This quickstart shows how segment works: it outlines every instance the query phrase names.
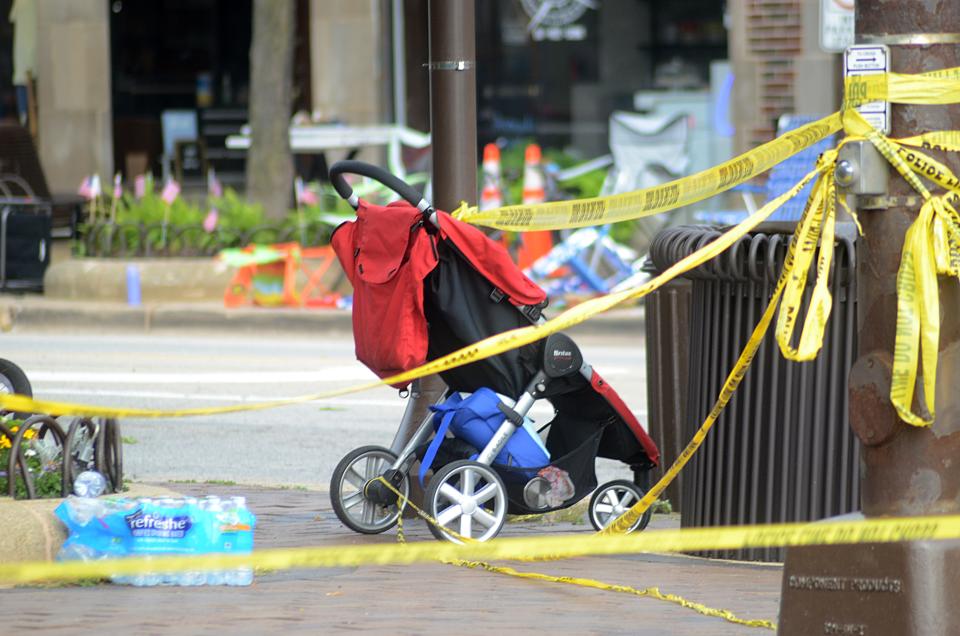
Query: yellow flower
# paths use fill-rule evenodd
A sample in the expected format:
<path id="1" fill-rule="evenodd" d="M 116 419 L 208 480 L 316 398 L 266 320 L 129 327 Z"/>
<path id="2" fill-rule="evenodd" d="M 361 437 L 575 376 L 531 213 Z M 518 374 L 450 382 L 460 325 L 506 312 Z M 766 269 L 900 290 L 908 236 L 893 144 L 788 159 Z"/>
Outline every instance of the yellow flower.
<path id="1" fill-rule="evenodd" d="M 32 439 L 35 435 L 35 431 L 32 429 L 28 429 L 30 430 L 25 431 L 24 436 L 25 439 Z"/>
<path id="2" fill-rule="evenodd" d="M 11 448 L 11 442 L 8 437 L 7 438 L 4 434 L 0 439 L 0 449 L 7 449 Z"/>

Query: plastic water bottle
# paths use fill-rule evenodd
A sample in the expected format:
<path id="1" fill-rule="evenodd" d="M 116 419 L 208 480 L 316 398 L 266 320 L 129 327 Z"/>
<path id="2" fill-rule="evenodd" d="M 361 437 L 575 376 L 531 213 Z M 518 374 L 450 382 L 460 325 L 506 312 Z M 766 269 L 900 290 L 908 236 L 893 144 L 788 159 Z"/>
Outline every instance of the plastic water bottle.
<path id="1" fill-rule="evenodd" d="M 201 503 L 201 507 L 208 513 L 209 517 L 208 522 L 212 523 L 216 531 L 222 534 L 222 530 L 224 514 L 224 507 L 219 497 L 215 496 L 207 496 Z M 221 585 L 225 584 L 225 572 L 218 570 L 207 570 L 205 579 L 207 585 Z"/>
<path id="2" fill-rule="evenodd" d="M 169 498 L 163 498 L 157 501 L 157 510 L 163 514 L 173 516 L 179 513 L 183 507 L 183 502 L 181 499 Z M 180 572 L 162 572 L 158 574 L 159 579 L 156 584 L 167 586 L 176 586 L 183 585 L 184 573 Z"/>
<path id="3" fill-rule="evenodd" d="M 201 570 L 190 570 L 182 573 L 180 585 L 191 586 L 198 586 L 206 584 L 206 573 Z M 199 504 L 196 498 L 188 497 L 182 500 L 184 507 L 188 510 L 198 510 Z M 198 519 L 195 523 L 199 521 Z"/>
<path id="4" fill-rule="evenodd" d="M 132 574 L 129 579 L 129 584 L 138 587 L 157 585 L 159 582 L 159 575 L 151 572 Z M 150 498 L 139 498 L 137 501 L 140 506 L 145 508 L 149 507 L 153 504 L 153 500 Z"/>
<path id="5" fill-rule="evenodd" d="M 65 502 L 68 516 L 70 520 L 78 526 L 85 527 L 95 518 L 103 516 L 107 511 L 106 503 L 101 500 L 83 497 L 69 496 Z"/>
<path id="6" fill-rule="evenodd" d="M 105 477 L 97 471 L 93 470 L 88 470 L 80 473 L 73 482 L 73 492 L 79 497 L 92 498 L 98 497 L 105 493 L 107 488 L 107 482 Z"/>
<path id="7" fill-rule="evenodd" d="M 154 571 L 150 571 L 145 573 L 134 575 L 132 582 L 133 586 L 144 587 L 157 586 L 163 583 L 163 574 Z M 147 560 L 151 559 L 148 555 Z"/>
<path id="8" fill-rule="evenodd" d="M 241 554 L 249 554 L 253 547 L 253 534 L 250 521 L 250 514 L 246 505 L 246 498 L 242 496 L 233 496 L 231 500 L 231 522 L 237 526 L 236 533 L 233 544 L 233 552 Z M 229 572 L 227 584 L 235 586 L 246 586 L 252 584 L 253 578 L 253 568 L 241 566 Z"/>
<path id="9" fill-rule="evenodd" d="M 234 553 L 249 554 L 253 548 L 254 515 L 247 509 L 245 497 L 222 498 L 209 496 L 199 500 L 192 498 L 143 498 L 139 499 L 101 498 L 71 496 L 54 511 L 67 526 L 71 533 L 59 557 L 86 561 L 130 554 L 157 559 L 161 553 L 184 554 Z M 140 587 L 160 585 L 194 586 L 199 585 L 251 585 L 254 571 L 247 566 L 215 571 L 189 570 L 178 572 L 163 571 L 163 566 L 155 562 L 146 573 L 111 576 L 112 582 Z"/>
<path id="10" fill-rule="evenodd" d="M 227 554 L 234 553 L 236 550 L 237 525 L 239 524 L 239 515 L 236 502 L 233 497 L 222 500 L 222 513 L 219 524 L 221 533 L 221 540 L 220 542 L 221 552 Z M 236 570 L 231 569 L 223 571 L 223 583 L 226 585 L 236 585 Z"/>
<path id="11" fill-rule="evenodd" d="M 91 547 L 77 543 L 71 543 L 63 546 L 59 551 L 57 555 L 58 560 L 71 560 L 90 561 L 102 558 L 101 554 Z"/>

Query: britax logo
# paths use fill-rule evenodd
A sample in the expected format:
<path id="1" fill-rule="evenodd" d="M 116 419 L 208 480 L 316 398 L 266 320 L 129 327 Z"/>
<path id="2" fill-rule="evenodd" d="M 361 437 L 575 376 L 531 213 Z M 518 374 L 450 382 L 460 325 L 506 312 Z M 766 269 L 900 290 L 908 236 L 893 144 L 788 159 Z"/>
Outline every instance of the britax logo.
<path id="1" fill-rule="evenodd" d="M 552 352 L 554 357 L 563 358 L 568 358 L 566 359 L 572 358 L 573 354 L 572 351 L 568 351 L 556 349 Z"/>
<path id="2" fill-rule="evenodd" d="M 183 538 L 193 525 L 189 516 L 169 516 L 146 513 L 141 509 L 132 514 L 124 517 L 133 537 Z"/>

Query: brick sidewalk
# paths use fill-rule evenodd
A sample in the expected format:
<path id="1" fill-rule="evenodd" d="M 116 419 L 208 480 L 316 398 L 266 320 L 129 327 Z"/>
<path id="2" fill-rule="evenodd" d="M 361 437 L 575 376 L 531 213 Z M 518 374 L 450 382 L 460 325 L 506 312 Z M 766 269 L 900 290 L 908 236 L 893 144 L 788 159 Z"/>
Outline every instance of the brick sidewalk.
<path id="1" fill-rule="evenodd" d="M 260 634 L 287 632 L 328 633 L 338 631 L 419 634 L 541 633 L 675 635 L 765 634 L 768 630 L 740 626 L 658 600 L 555 583 L 527 581 L 496 574 L 439 564 L 283 571 L 259 576 L 252 587 L 169 587 L 139 588 L 112 586 L 8 589 L 2 592 L 4 634 L 30 630 L 61 634 L 93 633 L 182 634 L 203 633 Z M 556 562 L 518 565 L 516 569 L 563 576 L 579 576 L 639 588 L 654 587 L 712 607 L 728 609 L 741 618 L 777 618 L 781 569 L 775 566 L 724 562 L 663 555 L 631 555 L 614 557 L 589 557 Z M 237 486 L 174 484 L 184 494 L 246 495 L 251 509 L 258 515 L 257 548 L 395 542 L 395 532 L 374 536 L 355 535 L 337 522 L 325 493 Z M 503 537 L 534 533 L 580 533 L 592 530 L 587 524 L 527 522 L 507 525 Z M 422 521 L 409 521 L 404 525 L 410 541 L 433 540 Z M 651 528 L 676 525 L 675 518 L 655 516 Z"/>

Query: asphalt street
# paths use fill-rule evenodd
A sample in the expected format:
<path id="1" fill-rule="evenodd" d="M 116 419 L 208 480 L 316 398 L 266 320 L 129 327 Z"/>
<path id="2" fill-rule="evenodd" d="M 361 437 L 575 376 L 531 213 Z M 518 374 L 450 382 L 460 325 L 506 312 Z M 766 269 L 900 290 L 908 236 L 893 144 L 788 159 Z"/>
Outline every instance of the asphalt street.
<path id="1" fill-rule="evenodd" d="M 49 400 L 152 409 L 173 409 L 267 401 L 364 383 L 375 377 L 355 359 L 350 335 L 310 337 L 266 333 L 253 336 L 222 333 L 182 336 L 175 334 L 105 334 L 19 331 L 0 335 L 0 356 L 16 361 L 27 373 L 36 397 Z M 224 481 L 244 484 L 325 487 L 338 460 L 351 449 L 368 444 L 390 445 L 406 403 L 394 388 L 384 387 L 348 396 L 256 412 L 174 419 L 122 419 L 125 475 L 136 481 Z M 625 336 L 589 336 L 577 338 L 587 360 L 608 380 L 645 423 L 645 370 L 642 338 Z M 628 467 L 601 459 L 597 469 L 600 480 L 631 477 Z M 547 423 L 552 413 L 548 403 L 536 405 L 531 415 L 539 423 Z"/>

